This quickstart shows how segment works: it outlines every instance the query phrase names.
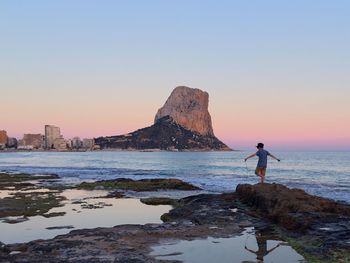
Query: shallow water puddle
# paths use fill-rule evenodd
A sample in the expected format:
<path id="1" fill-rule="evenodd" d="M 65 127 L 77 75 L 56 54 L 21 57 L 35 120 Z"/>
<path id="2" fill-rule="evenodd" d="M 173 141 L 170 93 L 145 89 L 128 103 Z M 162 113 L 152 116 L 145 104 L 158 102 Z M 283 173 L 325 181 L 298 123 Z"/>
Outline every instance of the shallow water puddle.
<path id="1" fill-rule="evenodd" d="M 84 199 L 102 197 L 107 195 L 108 191 L 102 190 L 86 190 L 72 189 L 68 189 L 62 192 L 62 196 L 63 196 L 69 200 L 74 201 Z"/>
<path id="2" fill-rule="evenodd" d="M 29 220 L 15 224 L 9 224 L 4 221 L 0 222 L 0 241 L 7 244 L 14 243 L 26 242 L 38 239 L 49 239 L 61 234 L 65 234 L 74 229 L 92 228 L 101 227 L 110 227 L 122 224 L 134 224 L 161 223 L 160 216 L 168 211 L 172 208 L 166 205 L 154 206 L 145 205 L 137 199 L 92 198 L 90 196 L 101 196 L 102 192 L 77 190 L 68 190 L 62 194 L 69 198 L 63 207 L 57 207 L 52 209 L 47 213 L 60 213 L 65 212 L 64 216 L 58 216 L 47 218 L 40 216 L 29 217 Z"/>
<path id="3" fill-rule="evenodd" d="M 247 228 L 242 235 L 229 238 L 214 238 L 210 237 L 203 240 L 195 240 L 189 241 L 183 240 L 165 244 L 154 246 L 151 255 L 156 257 L 159 260 L 177 260 L 188 263 L 206 263 L 218 262 L 222 263 L 247 262 L 282 262 L 286 263 L 305 262 L 303 257 L 299 254 L 290 246 L 282 241 L 273 239 L 270 235 L 265 235 L 261 232 L 255 231 L 251 228 Z"/>

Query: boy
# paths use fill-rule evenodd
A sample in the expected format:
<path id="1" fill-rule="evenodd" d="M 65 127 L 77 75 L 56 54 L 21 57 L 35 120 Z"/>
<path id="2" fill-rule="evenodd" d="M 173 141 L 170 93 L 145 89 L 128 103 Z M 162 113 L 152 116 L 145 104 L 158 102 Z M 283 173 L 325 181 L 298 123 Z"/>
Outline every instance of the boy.
<path id="1" fill-rule="evenodd" d="M 274 159 L 280 162 L 280 159 L 269 153 L 268 151 L 264 150 L 264 144 L 262 143 L 258 143 L 256 147 L 257 147 L 258 151 L 255 153 L 245 158 L 245 162 L 250 158 L 257 156 L 259 157 L 258 163 L 255 172 L 255 174 L 261 178 L 261 183 L 264 183 L 265 176 L 266 172 L 267 162 L 267 157 L 270 156 Z"/>

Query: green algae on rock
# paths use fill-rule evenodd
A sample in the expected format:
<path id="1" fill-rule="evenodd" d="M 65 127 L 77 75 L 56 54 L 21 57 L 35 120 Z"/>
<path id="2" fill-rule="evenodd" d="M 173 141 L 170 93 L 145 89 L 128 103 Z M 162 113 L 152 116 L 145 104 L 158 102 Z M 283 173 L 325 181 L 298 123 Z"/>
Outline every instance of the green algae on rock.
<path id="1" fill-rule="evenodd" d="M 0 173 L 0 190 L 9 190 L 7 189 L 19 190 L 27 187 L 33 187 L 36 185 L 30 181 L 48 180 L 52 180 L 60 178 L 56 175 L 34 175 L 23 173 Z"/>
<path id="2" fill-rule="evenodd" d="M 111 180 L 106 180 L 94 182 L 84 182 L 78 185 L 77 188 L 80 189 L 92 190 L 97 189 L 108 189 L 112 190 L 113 189 L 130 190 L 138 192 L 146 191 L 169 190 L 199 190 L 201 189 L 188 183 L 182 181 L 178 179 L 148 179 L 136 180 L 121 178 Z"/>
<path id="3" fill-rule="evenodd" d="M 146 198 L 140 199 L 141 202 L 148 205 L 156 205 L 154 206 L 161 205 L 170 205 L 174 207 L 176 207 L 180 206 L 180 202 L 179 200 L 165 197 L 148 197 L 150 198 Z"/>
<path id="4" fill-rule="evenodd" d="M 348 249 L 341 248 L 323 249 L 324 245 L 322 238 L 313 236 L 304 236 L 292 237 L 282 233 L 283 238 L 299 253 L 303 255 L 306 261 L 310 263 L 339 263 L 343 262 L 345 263 L 350 262 L 350 250 Z"/>
<path id="5" fill-rule="evenodd" d="M 0 199 L 0 207 L 2 208 L 0 211 L 0 217 L 18 216 L 22 216 L 26 217 L 40 215 L 47 215 L 46 213 L 52 208 L 62 206 L 61 201 L 65 200 L 65 198 L 61 196 L 56 192 L 34 192 L 24 193 L 18 192 L 8 197 Z"/>
<path id="6" fill-rule="evenodd" d="M 44 180 L 51 181 L 60 178 L 56 175 L 34 175 L 23 173 L 16 174 L 0 173 L 0 191 L 8 192 L 4 198 L 0 198 L 0 218 L 3 218 L 13 216 L 21 216 L 26 217 L 40 215 L 44 215 L 52 208 L 62 206 L 61 201 L 66 199 L 58 194 L 61 192 L 57 190 L 52 190 L 38 186 L 38 183 Z"/>

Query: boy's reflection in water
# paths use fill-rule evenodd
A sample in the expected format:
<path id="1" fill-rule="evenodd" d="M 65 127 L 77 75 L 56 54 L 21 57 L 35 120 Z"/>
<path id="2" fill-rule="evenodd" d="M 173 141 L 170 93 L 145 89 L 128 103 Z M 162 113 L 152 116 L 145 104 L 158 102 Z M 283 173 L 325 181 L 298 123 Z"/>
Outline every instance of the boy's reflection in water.
<path id="1" fill-rule="evenodd" d="M 257 251 L 247 248 L 247 247 L 245 244 L 245 249 L 250 252 L 256 255 L 257 257 L 258 262 L 262 262 L 264 261 L 264 257 L 274 250 L 281 245 L 279 244 L 272 248 L 268 250 L 267 247 L 267 240 L 272 240 L 273 238 L 270 233 L 270 235 L 261 231 L 257 231 L 255 232 L 256 242 L 257 240 L 258 249 Z"/>

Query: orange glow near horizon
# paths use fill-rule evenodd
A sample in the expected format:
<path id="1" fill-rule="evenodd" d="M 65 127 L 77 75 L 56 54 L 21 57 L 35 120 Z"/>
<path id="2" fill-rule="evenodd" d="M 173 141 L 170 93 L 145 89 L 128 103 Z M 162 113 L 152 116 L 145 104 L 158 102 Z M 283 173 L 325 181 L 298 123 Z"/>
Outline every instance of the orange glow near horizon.
<path id="1" fill-rule="evenodd" d="M 302 114 L 295 116 L 286 119 L 283 115 L 285 111 L 283 113 L 264 119 L 256 118 L 254 106 L 252 111 L 248 111 L 243 115 L 238 112 L 226 111 L 222 108 L 212 109 L 212 116 L 215 135 L 220 139 L 235 149 L 252 148 L 256 142 L 262 141 L 272 146 L 285 149 L 290 146 L 293 148 L 315 148 L 323 146 L 333 149 L 338 147 L 343 150 L 349 148 L 349 138 L 350 130 L 349 123 L 340 118 L 324 118 L 316 116 L 312 119 L 310 115 Z M 94 111 L 91 107 L 87 113 L 84 107 L 76 110 L 68 107 L 70 111 L 64 119 L 54 116 L 53 121 L 42 122 L 40 114 L 32 114 L 30 118 L 22 120 L 20 116 L 11 115 L 5 120 L 6 126 L 1 128 L 7 130 L 9 136 L 14 136 L 20 138 L 25 133 L 44 133 L 44 124 L 52 124 L 60 127 L 63 135 L 67 138 L 78 136 L 82 138 L 86 138 L 124 134 L 153 124 L 154 115 L 158 107 L 149 107 L 148 111 L 137 108 L 132 111 L 125 111 L 124 116 L 119 110 L 119 114 L 113 114 L 114 111 L 102 112 L 101 108 Z M 49 114 L 47 114 L 46 119 L 50 119 Z"/>
<path id="2" fill-rule="evenodd" d="M 235 149 L 249 148 L 258 141 L 268 142 L 276 147 L 285 148 L 289 146 L 296 148 L 309 148 L 350 149 L 350 122 L 346 97 L 339 94 L 327 99 L 325 104 L 324 96 L 320 96 L 316 99 L 310 94 L 305 93 L 302 99 L 297 98 L 298 94 L 289 94 L 290 99 L 286 100 L 282 98 L 278 99 L 271 94 L 271 90 L 266 90 L 262 97 L 263 103 L 247 90 L 234 90 L 229 93 L 216 91 L 208 86 L 205 90 L 209 91 L 210 97 L 209 110 L 211 114 L 215 134 L 220 139 Z M 15 97 L 17 93 L 13 93 L 5 102 L 0 105 L 8 114 L 1 116 L 2 129 L 7 130 L 9 136 L 20 138 L 26 133 L 44 133 L 44 124 L 51 124 L 61 128 L 61 132 L 67 139 L 76 136 L 86 138 L 124 134 L 147 126 L 152 125 L 156 111 L 163 105 L 172 90 L 159 88 L 139 90 L 136 86 L 120 93 L 120 89 L 113 89 L 109 91 L 109 96 L 97 101 L 100 90 L 91 91 L 81 98 L 80 91 L 72 90 L 72 97 L 65 98 L 65 94 L 56 94 L 56 99 L 49 101 L 36 101 L 25 95 Z M 240 94 L 240 98 L 236 98 L 235 94 Z M 134 96 L 137 89 L 138 96 Z"/>

